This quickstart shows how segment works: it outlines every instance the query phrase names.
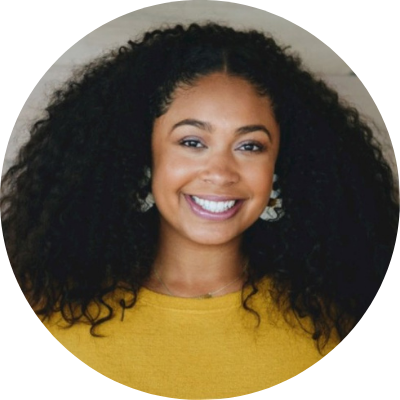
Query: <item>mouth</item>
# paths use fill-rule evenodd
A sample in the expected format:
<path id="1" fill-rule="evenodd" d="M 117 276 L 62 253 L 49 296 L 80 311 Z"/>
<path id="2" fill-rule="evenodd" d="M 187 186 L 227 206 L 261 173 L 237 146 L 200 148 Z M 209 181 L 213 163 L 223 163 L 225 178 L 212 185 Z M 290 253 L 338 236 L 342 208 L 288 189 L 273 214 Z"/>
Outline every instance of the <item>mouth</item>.
<path id="1" fill-rule="evenodd" d="M 239 210 L 244 201 L 245 200 L 239 199 L 235 199 L 226 197 L 214 196 L 206 196 L 184 195 L 192 210 L 196 215 L 206 219 L 217 220 L 224 220 L 233 217 Z"/>
<path id="2" fill-rule="evenodd" d="M 207 211 L 214 213 L 221 213 L 226 211 L 232 208 L 236 204 L 238 200 L 218 201 L 206 199 L 196 196 L 190 196 L 193 201 L 202 208 Z"/>

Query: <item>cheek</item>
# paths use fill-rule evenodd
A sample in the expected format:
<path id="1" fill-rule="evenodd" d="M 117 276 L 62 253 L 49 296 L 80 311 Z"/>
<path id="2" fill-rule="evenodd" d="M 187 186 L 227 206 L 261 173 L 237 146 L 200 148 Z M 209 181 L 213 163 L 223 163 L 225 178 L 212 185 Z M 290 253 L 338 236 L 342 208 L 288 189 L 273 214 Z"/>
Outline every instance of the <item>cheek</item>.
<path id="1" fill-rule="evenodd" d="M 153 149 L 153 171 L 154 175 L 161 175 L 167 180 L 174 179 L 172 180 L 183 178 L 191 174 L 195 171 L 199 164 L 194 157 L 186 156 L 179 147 L 167 143 L 167 144 L 157 149 L 156 153 Z"/>
<path id="2" fill-rule="evenodd" d="M 273 179 L 274 169 L 273 165 L 268 164 L 267 166 L 261 166 L 252 170 L 247 173 L 247 180 L 253 191 L 254 198 L 258 200 L 262 203 L 267 202 L 271 193 L 272 188 L 273 184 Z"/>
<path id="3" fill-rule="evenodd" d="M 184 162 L 177 157 L 172 157 L 168 156 L 168 153 L 164 153 L 163 156 L 154 159 L 152 175 L 153 177 L 152 182 L 153 190 L 153 194 L 157 195 L 158 194 L 163 196 L 173 192 L 179 192 L 182 187 L 188 182 L 193 173 L 193 168 L 190 167 L 190 163 Z"/>
<path id="4" fill-rule="evenodd" d="M 256 187 L 255 196 L 262 207 L 266 206 L 269 200 L 272 188 L 272 177 L 267 180 L 265 179 L 267 178 L 263 177 L 264 181 L 258 181 L 258 185 Z M 259 182 L 263 182 L 262 184 Z"/>

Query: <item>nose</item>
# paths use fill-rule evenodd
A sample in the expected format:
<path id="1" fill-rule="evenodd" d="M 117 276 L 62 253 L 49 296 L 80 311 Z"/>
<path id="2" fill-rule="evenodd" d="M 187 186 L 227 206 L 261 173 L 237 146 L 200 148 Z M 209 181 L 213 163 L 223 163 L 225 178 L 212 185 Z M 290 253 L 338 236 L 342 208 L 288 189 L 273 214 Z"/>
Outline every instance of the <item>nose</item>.
<path id="1" fill-rule="evenodd" d="M 201 170 L 200 177 L 203 181 L 210 183 L 217 186 L 229 186 L 239 182 L 240 178 L 239 168 L 232 156 L 224 154 L 219 154 L 212 155 L 210 158 L 204 165 L 203 169 Z"/>

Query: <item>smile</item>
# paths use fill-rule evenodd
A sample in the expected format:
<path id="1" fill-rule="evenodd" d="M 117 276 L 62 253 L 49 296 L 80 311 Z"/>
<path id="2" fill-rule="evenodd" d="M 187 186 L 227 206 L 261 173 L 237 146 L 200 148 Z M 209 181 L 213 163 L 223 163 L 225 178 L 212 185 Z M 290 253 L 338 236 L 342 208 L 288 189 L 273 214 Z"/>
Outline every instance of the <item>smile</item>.
<path id="1" fill-rule="evenodd" d="M 205 219 L 215 221 L 223 221 L 231 218 L 238 213 L 244 201 L 240 199 L 234 199 L 226 197 L 225 198 L 218 196 L 203 196 L 201 197 L 193 195 L 184 195 L 184 196 L 192 211 L 196 216 Z"/>
<path id="2" fill-rule="evenodd" d="M 236 202 L 235 200 L 227 201 L 216 201 L 206 200 L 196 196 L 191 196 L 191 197 L 195 202 L 197 204 L 202 208 L 213 213 L 221 213 L 226 211 L 230 209 L 234 206 Z"/>

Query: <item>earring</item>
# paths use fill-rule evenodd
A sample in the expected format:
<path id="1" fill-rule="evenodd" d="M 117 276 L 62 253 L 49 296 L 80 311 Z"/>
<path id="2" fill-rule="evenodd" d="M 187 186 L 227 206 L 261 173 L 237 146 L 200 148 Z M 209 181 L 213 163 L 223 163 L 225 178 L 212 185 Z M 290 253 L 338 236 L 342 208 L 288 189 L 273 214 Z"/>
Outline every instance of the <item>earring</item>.
<path id="1" fill-rule="evenodd" d="M 146 212 L 154 206 L 155 202 L 154 198 L 152 194 L 150 192 L 144 200 L 141 200 L 141 205 L 140 209 L 142 212 Z"/>
<path id="2" fill-rule="evenodd" d="M 263 211 L 259 218 L 266 221 L 272 220 L 276 220 L 282 217 L 284 213 L 282 209 L 282 200 L 283 199 L 279 198 L 280 192 L 279 190 L 272 190 L 271 193 L 269 201 L 267 206 Z M 273 183 L 275 183 L 278 179 L 277 175 L 275 174 L 274 173 L 273 179 Z"/>
<path id="3" fill-rule="evenodd" d="M 142 212 L 146 212 L 154 206 L 155 202 L 154 198 L 151 192 L 150 191 L 144 200 L 141 199 L 139 200 L 140 204 L 140 209 Z M 144 187 L 149 185 L 150 184 L 151 176 L 151 172 L 150 168 L 146 167 L 145 170 L 145 176 L 141 183 L 141 187 Z"/>

